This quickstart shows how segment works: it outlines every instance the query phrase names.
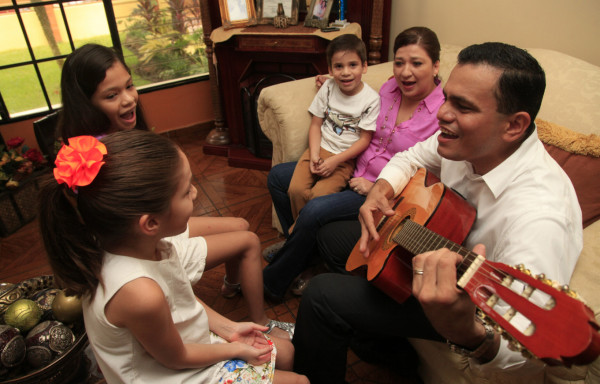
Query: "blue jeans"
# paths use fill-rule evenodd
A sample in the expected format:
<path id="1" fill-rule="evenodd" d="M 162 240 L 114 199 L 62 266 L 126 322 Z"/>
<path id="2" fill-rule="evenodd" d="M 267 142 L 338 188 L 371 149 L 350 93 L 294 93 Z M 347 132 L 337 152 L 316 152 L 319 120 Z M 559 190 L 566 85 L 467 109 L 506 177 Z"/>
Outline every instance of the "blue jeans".
<path id="1" fill-rule="evenodd" d="M 359 194 L 349 189 L 340 192 L 316 198 L 309 201 L 300 212 L 295 224 L 293 232 L 288 237 L 285 244 L 275 256 L 273 261 L 263 271 L 263 281 L 266 289 L 274 296 L 282 297 L 294 279 L 310 265 L 312 257 L 317 254 L 317 233 L 322 226 L 330 222 L 342 220 L 352 220 L 358 218 L 358 210 L 365 200 L 365 196 Z M 289 205 L 289 200 L 286 208 L 282 187 L 289 184 L 294 167 L 288 163 L 275 166 L 269 175 L 268 182 L 274 204 L 276 208 L 278 217 L 287 222 L 281 226 L 286 230 L 293 222 Z"/>
<path id="2" fill-rule="evenodd" d="M 269 172 L 267 180 L 267 186 L 271 196 L 275 210 L 283 231 L 283 234 L 287 239 L 288 235 L 289 227 L 293 224 L 294 220 L 292 214 L 290 200 L 287 193 L 287 191 L 297 162 L 289 162 L 276 165 Z"/>

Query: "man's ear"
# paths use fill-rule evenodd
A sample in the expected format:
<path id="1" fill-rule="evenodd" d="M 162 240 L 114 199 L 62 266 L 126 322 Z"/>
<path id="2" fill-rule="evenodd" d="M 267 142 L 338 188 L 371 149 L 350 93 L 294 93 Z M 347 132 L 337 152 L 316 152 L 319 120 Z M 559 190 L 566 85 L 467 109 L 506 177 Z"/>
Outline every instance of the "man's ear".
<path id="1" fill-rule="evenodd" d="M 159 228 L 160 223 L 156 216 L 148 214 L 145 214 L 139 217 L 138 226 L 141 232 L 146 235 L 152 236 L 156 234 Z"/>
<path id="2" fill-rule="evenodd" d="M 509 142 L 513 142 L 522 140 L 531 122 L 531 118 L 529 114 L 524 111 L 520 111 L 509 116 L 508 122 L 508 126 L 505 132 L 505 139 Z"/>

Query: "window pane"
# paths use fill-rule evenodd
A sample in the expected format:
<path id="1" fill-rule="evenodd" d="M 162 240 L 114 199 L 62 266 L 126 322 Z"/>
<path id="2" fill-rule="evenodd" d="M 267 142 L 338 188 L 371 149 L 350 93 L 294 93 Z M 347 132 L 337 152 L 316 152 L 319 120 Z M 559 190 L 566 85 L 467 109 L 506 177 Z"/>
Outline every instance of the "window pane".
<path id="1" fill-rule="evenodd" d="M 2 32 L 0 34 L 0 65 L 5 65 L 12 64 L 16 62 L 28 61 L 30 60 L 30 56 L 27 51 L 26 44 L 18 19 L 14 11 L 8 11 L 0 14 L 0 24 Z"/>
<path id="2" fill-rule="evenodd" d="M 102 1 L 87 1 L 85 2 L 76 1 L 72 2 L 64 3 L 64 7 L 68 25 L 74 40 L 78 42 L 82 40 L 86 43 L 94 43 L 111 46 L 110 33 Z M 76 48 L 84 43 L 79 44 L 75 42 Z"/>
<path id="3" fill-rule="evenodd" d="M 103 0 L 61 1 L 64 16 L 60 4 L 48 4 L 49 0 L 0 0 L 0 7 L 16 9 L 0 11 L 0 66 L 13 66 L 0 70 L 0 95 L 9 113 L 9 119 L 50 109 L 42 89 L 46 89 L 50 104 L 56 108 L 60 106 L 60 76 L 63 58 L 55 60 L 55 56 L 67 56 L 71 51 L 70 37 L 76 49 L 89 42 L 111 47 L 112 43 L 110 24 L 116 23 L 121 41 L 124 57 L 132 72 L 134 83 L 137 87 L 151 86 L 157 83 L 208 74 L 208 66 L 203 39 L 199 0 L 112 0 L 115 20 L 107 20 Z M 35 60 L 40 72 L 39 78 L 30 62 Z M 27 40 L 31 43 L 33 58 L 26 45 Z M 23 22 L 22 26 L 17 17 L 16 7 Z M 46 5 L 32 5 L 41 3 Z"/>
<path id="4" fill-rule="evenodd" d="M 68 42 L 68 38 L 60 10 L 58 6 L 49 5 L 33 7 L 28 10 L 21 10 L 21 14 L 26 31 L 36 59 L 42 59 L 54 56 L 66 55 L 71 51 Z"/>
<path id="5" fill-rule="evenodd" d="M 0 70 L 0 84 L 2 84 L 2 96 L 11 117 L 21 112 L 33 110 L 48 110 L 44 96 L 37 76 L 33 65 L 28 65 L 8 69 Z"/>
<path id="6" fill-rule="evenodd" d="M 64 60 L 60 59 L 61 60 L 56 60 L 39 63 L 39 67 L 46 91 L 50 99 L 51 104 L 55 107 L 58 107 L 61 103 L 60 86 L 60 82 L 62 67 Z"/>
<path id="7" fill-rule="evenodd" d="M 208 72 L 207 60 L 205 54 L 205 45 L 203 41 L 199 0 L 173 0 L 167 1 L 145 0 L 116 2 L 113 3 L 120 37 L 124 50 L 125 59 L 128 65 L 141 80 L 136 82 L 138 86 L 148 82 L 155 83 Z"/>

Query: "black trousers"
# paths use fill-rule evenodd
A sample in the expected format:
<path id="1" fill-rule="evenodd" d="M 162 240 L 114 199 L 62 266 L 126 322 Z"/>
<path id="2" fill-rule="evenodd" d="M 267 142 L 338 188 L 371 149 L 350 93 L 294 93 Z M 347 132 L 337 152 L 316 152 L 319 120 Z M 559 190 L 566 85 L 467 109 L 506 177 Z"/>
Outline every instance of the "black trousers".
<path id="1" fill-rule="evenodd" d="M 358 220 L 338 221 L 332 222 L 325 225 L 320 228 L 317 234 L 317 243 L 318 255 L 326 264 L 331 272 L 345 274 L 349 274 L 345 269 L 345 265 L 349 255 L 355 245 L 359 239 L 361 234 L 361 229 L 359 221 Z"/>
<path id="2" fill-rule="evenodd" d="M 348 347 L 354 339 L 364 339 L 388 340 L 391 344 L 400 338 L 411 337 L 443 341 L 441 337 L 430 324 L 417 301 L 412 296 L 401 305 L 382 292 L 362 277 L 332 273 L 315 276 L 303 294 L 298 313 L 294 338 L 295 354 L 294 371 L 307 375 L 312 384 L 327 383 L 344 383 Z M 339 222 L 329 224 L 321 229 L 329 232 L 319 234 L 321 242 L 328 236 L 327 244 L 332 252 L 335 245 L 342 247 L 351 243 L 347 241 L 337 241 L 348 236 L 352 222 Z M 334 253 L 339 256 L 343 254 L 344 250 L 340 248 Z M 354 244 L 345 252 L 348 256 Z"/>

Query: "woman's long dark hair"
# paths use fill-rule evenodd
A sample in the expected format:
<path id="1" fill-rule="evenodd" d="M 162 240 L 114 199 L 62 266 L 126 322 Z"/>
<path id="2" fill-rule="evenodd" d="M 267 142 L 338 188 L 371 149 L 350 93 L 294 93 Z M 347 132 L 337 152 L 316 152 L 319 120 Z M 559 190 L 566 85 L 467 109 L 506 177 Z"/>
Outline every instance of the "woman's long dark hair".
<path id="1" fill-rule="evenodd" d="M 57 130 L 58 137 L 64 140 L 75 136 L 86 135 L 99 136 L 107 133 L 110 127 L 110 122 L 103 112 L 92 104 L 91 99 L 98 86 L 105 78 L 106 72 L 114 63 L 119 62 L 130 72 L 128 67 L 122 59 L 113 49 L 97 44 L 87 44 L 72 52 L 67 58 L 63 66 L 61 78 L 61 86 L 62 108 L 59 114 L 59 120 Z M 143 130 L 148 130 L 148 128 L 139 99 L 136 108 L 136 129 Z"/>

